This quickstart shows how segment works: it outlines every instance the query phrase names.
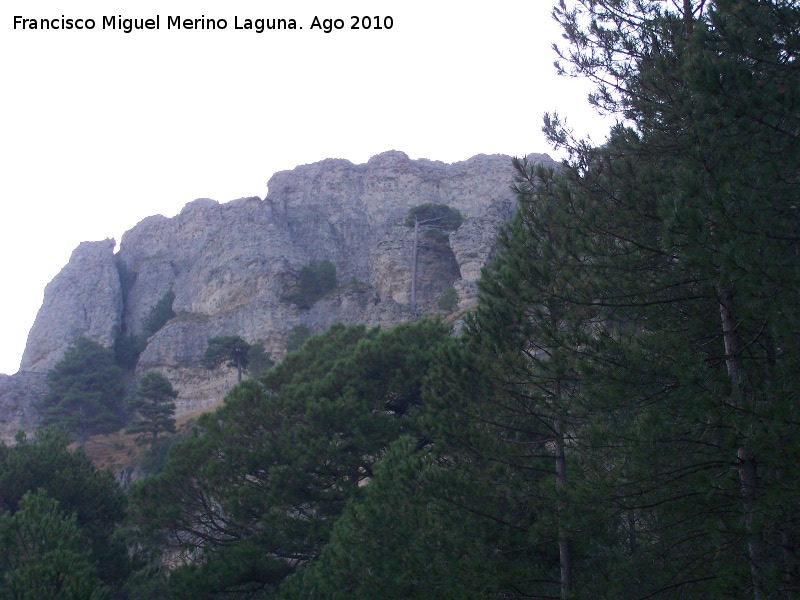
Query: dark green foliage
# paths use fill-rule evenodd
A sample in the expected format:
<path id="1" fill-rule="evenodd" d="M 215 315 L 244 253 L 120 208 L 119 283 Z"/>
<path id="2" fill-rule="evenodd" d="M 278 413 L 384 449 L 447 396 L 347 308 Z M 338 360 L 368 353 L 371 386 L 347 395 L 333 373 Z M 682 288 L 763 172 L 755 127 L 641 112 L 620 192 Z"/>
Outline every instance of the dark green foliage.
<path id="1" fill-rule="evenodd" d="M 458 294 L 452 286 L 443 291 L 438 300 L 438 305 L 439 309 L 445 312 L 452 312 L 458 305 Z"/>
<path id="2" fill-rule="evenodd" d="M 113 352 L 97 343 L 81 336 L 68 348 L 63 357 L 46 376 L 51 391 L 39 405 L 42 415 L 41 424 L 64 427 L 75 435 L 83 444 L 89 435 L 113 432 L 121 428 L 123 421 L 122 400 L 124 393 L 121 369 L 116 365 Z"/>
<path id="3" fill-rule="evenodd" d="M 147 345 L 147 336 L 143 334 L 141 335 L 124 335 L 120 332 L 115 339 L 114 351 L 116 364 L 125 370 L 134 370 L 139 357 Z"/>
<path id="4" fill-rule="evenodd" d="M 417 284 L 418 256 L 420 245 L 420 231 L 421 229 L 425 240 L 435 251 L 445 250 L 452 260 L 452 252 L 449 247 L 448 233 L 458 229 L 464 220 L 460 212 L 446 205 L 427 203 L 410 209 L 404 225 L 414 228 L 411 262 L 411 289 L 409 311 L 413 318 L 417 318 Z"/>
<path id="5" fill-rule="evenodd" d="M 708 597 L 791 597 L 797 593 L 798 560 L 795 516 L 790 508 L 798 503 L 798 448 L 788 432 L 797 421 L 798 317 L 800 219 L 791 212 L 798 185 L 800 90 L 792 64 L 800 27 L 800 9 L 785 3 L 728 2 L 675 4 L 602 1 L 555 9 L 573 46 L 566 59 L 600 85 L 595 102 L 624 116 L 634 127 L 616 126 L 601 149 L 573 142 L 554 116 L 546 121 L 548 135 L 572 153 L 559 174 L 516 161 L 519 207 L 514 221 L 501 233 L 501 249 L 480 281 L 480 308 L 467 327 L 461 352 L 447 358 L 448 369 L 433 387 L 439 403 L 431 424 L 443 455 L 468 468 L 474 490 L 462 507 L 497 523 L 499 536 L 475 541 L 508 559 L 496 567 L 493 584 L 497 594 L 579 598 Z"/>
<path id="6" fill-rule="evenodd" d="M 118 587 L 128 572 L 127 550 L 115 537 L 115 529 L 125 516 L 126 499 L 112 474 L 96 470 L 81 449 L 71 452 L 66 448 L 69 440 L 63 433 L 52 430 L 38 431 L 37 441 L 27 441 L 24 436 L 18 436 L 16 446 L 0 445 L 0 513 L 15 514 L 22 506 L 22 498 L 29 492 L 41 491 L 58 503 L 58 508 L 66 515 L 73 515 L 80 535 L 80 552 L 91 550 L 91 560 L 95 563 L 99 577 L 107 586 Z"/>
<path id="7" fill-rule="evenodd" d="M 232 389 L 220 409 L 197 420 L 196 435 L 173 445 L 161 475 L 138 484 L 132 491 L 136 520 L 150 536 L 162 535 L 167 546 L 181 549 L 194 559 L 170 575 L 170 585 L 179 598 L 187 596 L 202 583 L 215 592 L 273 590 L 288 574 L 319 555 L 348 499 L 358 492 L 360 482 L 371 476 L 374 463 L 392 441 L 416 428 L 409 414 L 422 402 L 422 383 L 435 352 L 450 341 L 446 327 L 427 321 L 388 332 L 336 325 L 324 334 L 313 338 L 262 376 L 261 381 L 247 381 Z"/>
<path id="8" fill-rule="evenodd" d="M 333 529 L 331 539 L 318 560 L 307 569 L 296 574 L 281 587 L 279 597 L 296 599 L 317 597 L 334 599 L 405 598 L 481 598 L 494 597 L 486 584 L 496 566 L 484 548 L 472 544 L 486 524 L 457 510 L 450 502 L 466 491 L 459 479 L 462 474 L 447 466 L 428 450 L 417 450 L 418 440 L 405 435 L 392 444 L 375 467 L 373 475 L 362 495 L 352 498 Z"/>
<path id="9" fill-rule="evenodd" d="M 220 548 L 207 556 L 205 562 L 200 564 L 192 562 L 171 570 L 167 573 L 154 572 L 136 582 L 133 597 L 148 600 L 152 598 L 166 598 L 191 600 L 199 598 L 258 598 L 271 597 L 270 590 L 274 590 L 293 570 L 291 565 L 264 554 L 264 549 L 257 539 L 245 539 L 237 544 Z"/>
<path id="10" fill-rule="evenodd" d="M 149 336 L 154 334 L 162 328 L 168 321 L 176 316 L 172 308 L 175 297 L 174 291 L 169 290 L 149 311 L 143 322 L 143 332 Z"/>
<path id="11" fill-rule="evenodd" d="M 798 488 L 786 484 L 788 472 L 796 473 L 797 444 L 788 442 L 789 423 L 796 422 L 796 389 L 798 310 L 796 290 L 800 282 L 797 257 L 800 223 L 793 207 L 798 191 L 797 166 L 800 155 L 800 89 L 795 66 L 800 28 L 800 9 L 795 3 L 723 1 L 709 3 L 687 1 L 668 10 L 663 3 L 595 2 L 576 12 L 556 10 L 576 53 L 567 57 L 575 71 L 599 83 L 595 103 L 624 116 L 633 127 L 616 126 L 606 148 L 594 149 L 571 145 L 570 194 L 562 204 L 564 219 L 579 217 L 587 256 L 586 282 L 596 303 L 617 322 L 613 332 L 597 340 L 599 359 L 592 364 L 591 397 L 594 407 L 610 405 L 594 434 L 604 436 L 617 451 L 591 456 L 597 487 L 632 513 L 634 539 L 658 542 L 617 556 L 619 586 L 633 572 L 643 595 L 667 590 L 697 596 L 742 595 L 755 598 L 797 594 L 797 542 L 783 533 L 797 522 L 787 507 L 797 503 Z M 546 126 L 554 142 L 569 144 L 567 135 L 554 118 Z M 646 571 L 645 564 L 669 551 L 670 559 L 658 572 Z"/>
<path id="12" fill-rule="evenodd" d="M 336 288 L 337 284 L 336 267 L 328 260 L 322 260 L 316 265 L 315 270 L 316 278 L 320 296 L 324 295 Z"/>
<path id="13" fill-rule="evenodd" d="M 459 485 L 443 493 L 460 520 L 470 524 L 465 546 L 490 554 L 478 562 L 483 570 L 482 584 L 490 597 L 514 596 L 559 597 L 559 514 L 556 488 L 558 451 L 563 443 L 556 426 L 564 400 L 556 394 L 558 378 L 548 371 L 539 372 L 535 364 L 526 364 L 525 345 L 517 346 L 518 355 L 511 349 L 514 342 L 491 337 L 473 322 L 459 351 L 445 356 L 438 377 L 431 382 L 434 399 L 428 423 L 439 454 L 448 457 L 458 475 L 451 476 Z M 492 323 L 511 325 L 508 314 L 498 313 Z M 592 531 L 584 526 L 581 537 L 588 542 Z M 529 348 L 529 359 L 542 351 Z"/>
<path id="14" fill-rule="evenodd" d="M 167 378 L 157 371 L 150 371 L 142 377 L 135 391 L 135 395 L 127 403 L 127 409 L 133 415 L 132 420 L 126 429 L 126 433 L 135 433 L 142 434 L 137 439 L 137 443 L 155 443 L 160 433 L 175 433 L 175 421 L 174 417 L 175 407 L 174 400 L 178 394 L 174 389 Z"/>
<path id="15" fill-rule="evenodd" d="M 238 336 L 222 336 L 212 338 L 208 340 L 208 347 L 203 357 L 203 366 L 208 369 L 212 370 L 217 368 L 224 363 L 229 367 L 236 367 L 239 382 L 242 378 L 242 372 L 247 369 L 249 362 L 249 357 L 250 345 Z"/>
<path id="16" fill-rule="evenodd" d="M 410 209 L 405 222 L 406 227 L 414 227 L 416 221 L 421 226 L 429 228 L 436 228 L 447 231 L 454 231 L 460 227 L 463 222 L 463 216 L 459 211 L 444 204 L 425 203 L 417 206 Z"/>
<path id="17" fill-rule="evenodd" d="M 339 325 L 301 345 L 279 365 L 230 392 L 222 409 L 199 420 L 195 436 L 173 446 L 162 475 L 134 487 L 136 524 L 160 550 L 180 550 L 187 563 L 154 584 L 160 598 L 276 594 L 286 598 L 718 598 L 786 599 L 798 596 L 799 565 L 800 448 L 796 436 L 800 402 L 800 220 L 796 206 L 800 150 L 800 86 L 797 69 L 800 10 L 795 3 L 730 0 L 672 2 L 592 0 L 554 9 L 572 48 L 562 54 L 576 72 L 598 83 L 595 104 L 624 118 L 601 148 L 573 141 L 556 116 L 546 118 L 546 134 L 571 157 L 557 172 L 519 160 L 514 162 L 518 208 L 479 284 L 479 305 L 457 342 L 440 325 L 424 322 L 383 332 Z M 436 222 L 438 207 L 412 211 L 407 225 Z"/>
<path id="18" fill-rule="evenodd" d="M 180 435 L 166 435 L 151 443 L 142 456 L 140 464 L 143 471 L 149 475 L 155 475 L 161 472 L 170 448 L 174 443 L 180 439 Z"/>
<path id="19" fill-rule="evenodd" d="M 257 341 L 250 345 L 248 352 L 248 373 L 251 378 L 259 378 L 265 372 L 274 366 L 275 363 L 265 351 L 263 342 Z"/>
<path id="20" fill-rule="evenodd" d="M 99 599 L 105 597 L 89 552 L 85 551 L 75 515 L 67 517 L 61 510 L 57 501 L 49 497 L 42 489 L 35 493 L 29 491 L 20 499 L 17 511 L 13 514 L 0 514 L 0 598 L 11 600 L 47 599 L 70 600 Z"/>
<path id="21" fill-rule="evenodd" d="M 435 249 L 442 249 L 449 248 L 449 235 L 446 230 L 435 228 L 424 228 L 420 238 L 421 242 L 428 247 Z"/>
<path id="22" fill-rule="evenodd" d="M 115 260 L 120 280 L 123 302 L 126 302 L 130 291 L 132 288 L 137 278 L 138 274 L 135 272 L 130 270 L 120 258 L 119 254 L 115 254 Z"/>
<path id="23" fill-rule="evenodd" d="M 296 292 L 286 295 L 283 300 L 297 305 L 300 309 L 308 309 L 318 300 L 329 292 L 335 289 L 337 285 L 336 268 L 329 260 L 323 260 L 318 263 L 302 267 L 298 273 L 297 282 L 298 288 Z"/>
<path id="24" fill-rule="evenodd" d="M 309 327 L 302 323 L 296 324 L 298 325 L 293 326 L 289 333 L 286 348 L 287 352 L 291 352 L 300 348 L 305 342 L 305 341 L 311 337 L 312 333 Z"/>
<path id="25" fill-rule="evenodd" d="M 314 269 L 309 266 L 305 266 L 299 271 L 297 281 L 299 290 L 298 295 L 298 302 L 296 302 L 300 308 L 309 308 L 319 295 L 319 288 Z"/>

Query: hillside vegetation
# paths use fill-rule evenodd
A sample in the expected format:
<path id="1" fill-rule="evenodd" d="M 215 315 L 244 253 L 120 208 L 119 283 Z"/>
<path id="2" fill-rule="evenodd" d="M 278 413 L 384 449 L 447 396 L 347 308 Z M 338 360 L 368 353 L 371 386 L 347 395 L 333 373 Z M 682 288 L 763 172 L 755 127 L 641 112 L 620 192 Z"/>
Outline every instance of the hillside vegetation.
<path id="1" fill-rule="evenodd" d="M 499 245 L 478 282 L 479 300 L 458 337 L 440 321 L 424 319 L 383 329 L 337 323 L 319 336 L 297 336 L 297 347 L 278 364 L 230 389 L 223 405 L 174 438 L 160 467 L 122 492 L 53 432 L 0 450 L 0 535 L 14 535 L 21 522 L 60 516 L 65 542 L 58 551 L 79 566 L 77 586 L 118 598 L 538 598 L 593 599 L 697 598 L 788 599 L 800 595 L 800 441 L 796 438 L 800 415 L 800 177 L 800 6 L 776 0 L 594 1 L 563 2 L 553 10 L 567 37 L 559 68 L 597 83 L 593 105 L 620 118 L 601 147 L 574 140 L 559 115 L 545 116 L 545 132 L 569 157 L 558 171 L 523 159 L 514 160 L 516 215 L 499 233 Z M 20 574 L 42 566 L 45 555 L 31 554 L 25 563 L 0 560 L 0 597 L 16 598 Z"/>

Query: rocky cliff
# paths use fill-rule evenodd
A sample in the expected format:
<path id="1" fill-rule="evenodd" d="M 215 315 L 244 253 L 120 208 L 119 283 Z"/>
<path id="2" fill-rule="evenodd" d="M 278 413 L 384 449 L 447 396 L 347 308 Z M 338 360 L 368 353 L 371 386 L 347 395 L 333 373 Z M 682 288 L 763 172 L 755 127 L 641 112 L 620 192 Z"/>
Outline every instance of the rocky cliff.
<path id="1" fill-rule="evenodd" d="M 150 216 L 123 235 L 117 254 L 114 241 L 82 242 L 60 274 L 46 288 L 43 303 L 28 339 L 19 374 L 0 383 L 0 433 L 6 438 L 36 422 L 30 399 L 41 394 L 43 377 L 77 336 L 83 335 L 110 347 L 118 335 L 141 334 L 148 311 L 170 290 L 176 295 L 172 307 L 177 316 L 150 337 L 136 367 L 136 377 L 153 368 L 165 374 L 179 391 L 178 415 L 199 411 L 219 402 L 236 377 L 232 372 L 209 372 L 199 365 L 209 337 L 236 334 L 251 342 L 261 340 L 274 360 L 282 357 L 291 328 L 301 323 L 318 333 L 337 321 L 387 326 L 409 319 L 413 230 L 403 225 L 409 209 L 423 203 L 444 203 L 462 212 L 466 221 L 447 238 L 422 235 L 418 261 L 417 312 L 435 312 L 438 296 L 449 287 L 457 288 L 462 309 L 475 302 L 475 281 L 493 248 L 496 228 L 513 214 L 510 157 L 480 155 L 455 164 L 412 159 L 395 150 L 375 156 L 363 165 L 333 158 L 276 174 L 270 179 L 266 199 L 246 198 L 222 204 L 204 198 L 190 203 L 176 217 Z M 300 268 L 329 259 L 336 266 L 339 286 L 306 310 L 286 300 L 297 288 Z M 533 157 L 551 164 L 547 155 Z"/>

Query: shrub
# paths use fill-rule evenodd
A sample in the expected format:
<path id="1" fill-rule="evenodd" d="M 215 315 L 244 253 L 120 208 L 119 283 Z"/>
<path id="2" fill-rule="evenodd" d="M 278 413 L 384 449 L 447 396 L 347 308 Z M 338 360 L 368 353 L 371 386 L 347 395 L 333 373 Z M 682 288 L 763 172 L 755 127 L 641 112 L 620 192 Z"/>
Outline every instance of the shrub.
<path id="1" fill-rule="evenodd" d="M 315 275 L 320 296 L 324 295 L 336 288 L 337 284 L 336 267 L 328 260 L 323 260 L 315 267 Z"/>
<path id="2" fill-rule="evenodd" d="M 336 288 L 337 284 L 336 267 L 329 260 L 324 260 L 315 265 L 304 266 L 300 269 L 297 279 L 298 291 L 284 296 L 282 300 L 296 305 L 302 309 L 308 309 L 319 299 L 326 294 Z"/>
<path id="3" fill-rule="evenodd" d="M 144 350 L 147 344 L 147 336 L 143 334 L 141 335 L 124 335 L 120 333 L 115 340 L 114 351 L 116 364 L 123 369 L 127 370 L 131 370 L 135 368 L 139 357 Z"/>
<path id="4" fill-rule="evenodd" d="M 172 308 L 175 297 L 174 291 L 169 290 L 150 310 L 143 323 L 143 329 L 148 335 L 152 335 L 158 331 L 172 318 L 176 316 Z"/>
<path id="5" fill-rule="evenodd" d="M 459 298 L 457 291 L 452 286 L 443 291 L 439 298 L 438 303 L 439 309 L 445 312 L 452 312 L 457 307 Z"/>

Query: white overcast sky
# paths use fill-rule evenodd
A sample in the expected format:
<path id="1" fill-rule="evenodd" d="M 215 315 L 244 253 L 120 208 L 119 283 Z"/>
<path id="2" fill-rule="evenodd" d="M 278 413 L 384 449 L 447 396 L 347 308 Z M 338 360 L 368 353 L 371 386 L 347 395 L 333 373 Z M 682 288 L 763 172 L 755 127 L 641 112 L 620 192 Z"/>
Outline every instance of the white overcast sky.
<path id="1" fill-rule="evenodd" d="M 393 148 L 419 158 L 455 162 L 477 154 L 546 152 L 558 158 L 541 133 L 542 114 L 557 110 L 580 133 L 602 143 L 608 126 L 587 104 L 588 83 L 555 75 L 551 43 L 563 41 L 550 15 L 550 0 L 495 0 L 491 3 L 444 0 L 239 1 L 165 0 L 4 0 L 0 5 L 1 125 L 0 135 L 0 373 L 15 373 L 47 283 L 61 270 L 80 241 L 119 237 L 152 213 L 173 216 L 190 200 L 205 196 L 222 202 L 245 196 L 265 196 L 272 173 L 333 156 L 361 163 L 373 155 Z M 94 31 L 15 31 L 14 15 L 29 18 L 95 18 Z M 104 15 L 137 18 L 161 17 L 161 30 L 126 33 L 101 29 Z M 234 18 L 295 18 L 302 31 L 234 31 Z M 223 31 L 166 30 L 167 16 L 226 18 L 229 27 Z M 392 16 L 392 29 L 352 31 L 350 15 Z M 328 34 L 310 29 L 314 16 L 344 19 L 345 29 Z"/>

